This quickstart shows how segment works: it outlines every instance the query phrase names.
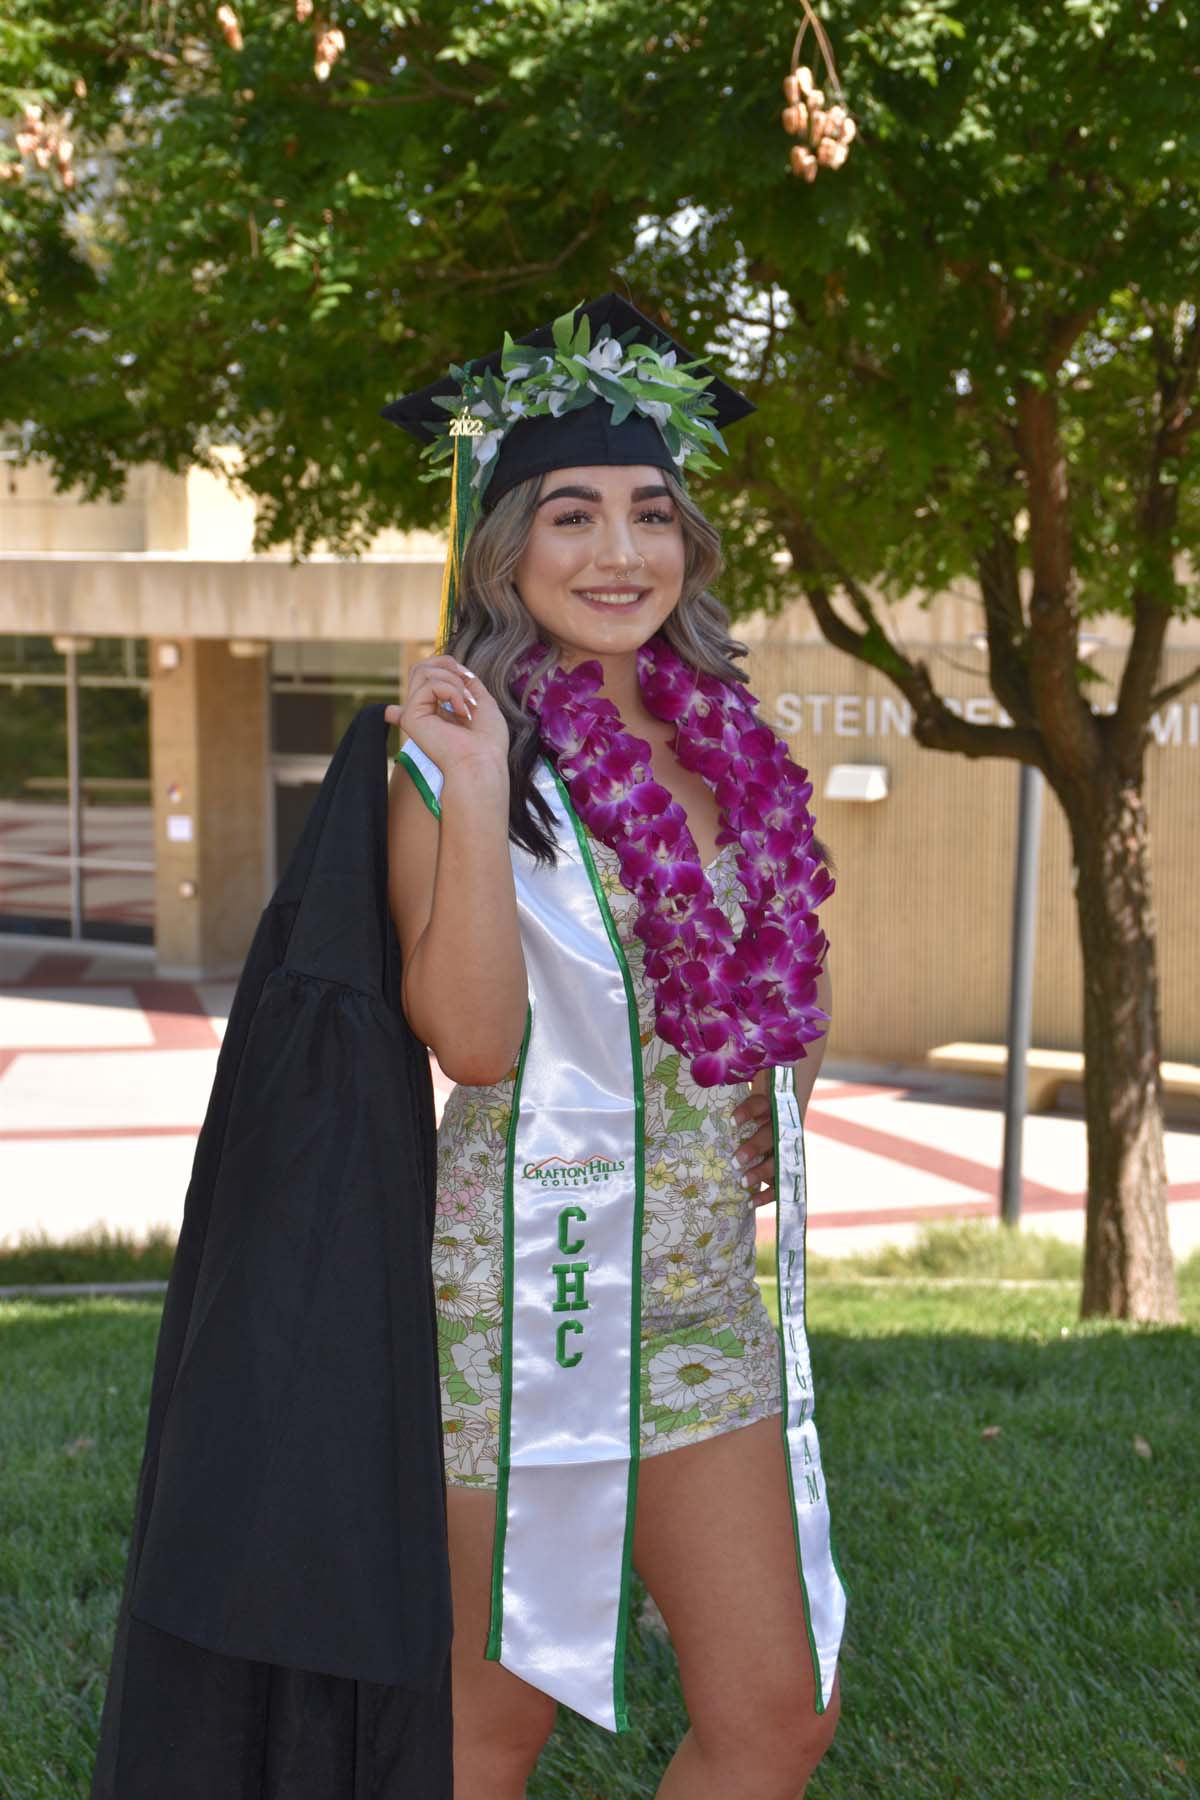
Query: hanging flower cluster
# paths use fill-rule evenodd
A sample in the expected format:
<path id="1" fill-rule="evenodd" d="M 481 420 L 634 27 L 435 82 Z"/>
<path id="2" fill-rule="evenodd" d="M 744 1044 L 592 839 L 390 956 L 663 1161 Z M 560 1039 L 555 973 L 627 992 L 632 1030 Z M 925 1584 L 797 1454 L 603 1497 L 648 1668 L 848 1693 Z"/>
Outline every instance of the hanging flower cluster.
<path id="1" fill-rule="evenodd" d="M 790 152 L 791 171 L 812 183 L 821 167 L 836 169 L 843 165 L 858 131 L 855 121 L 847 112 L 829 40 L 807 0 L 801 0 L 806 15 L 793 48 L 790 73 L 782 79 L 786 104 L 780 119 L 787 134 L 805 140 L 793 145 Z M 801 44 L 810 23 L 826 67 L 823 79 L 833 93 L 833 103 L 828 103 L 824 86 L 820 86 L 812 69 L 798 63 Z"/>
<path id="2" fill-rule="evenodd" d="M 704 365 L 700 359 L 680 364 L 673 348 L 662 352 L 637 337 L 637 326 L 616 338 L 605 321 L 592 342 L 590 318 L 584 313 L 576 328 L 574 307 L 552 323 L 553 349 L 539 350 L 515 343 L 505 331 L 499 374 L 487 367 L 478 373 L 451 363 L 448 373 L 460 385 L 458 394 L 433 396 L 433 403 L 456 417 L 420 453 L 434 466 L 424 481 L 449 473 L 456 436 L 472 449 L 471 485 L 480 498 L 487 487 L 502 440 L 519 420 L 547 415 L 557 418 L 602 398 L 610 402 L 614 427 L 635 411 L 656 422 L 676 466 L 702 471 L 717 467 L 709 448 L 727 449 L 714 420 L 718 408 L 707 391 L 713 376 L 691 373 Z M 480 425 L 472 432 L 451 429 L 465 413 Z"/>
<path id="3" fill-rule="evenodd" d="M 640 900 L 633 931 L 645 947 L 644 968 L 654 994 L 657 1034 L 690 1059 L 692 1077 L 700 1087 L 750 1080 L 761 1069 L 802 1059 L 805 1044 L 823 1035 L 829 1018 L 817 1003 L 817 979 L 828 945 L 815 911 L 835 888 L 828 869 L 812 846 L 811 782 L 755 710 L 757 699 L 738 685 L 693 670 L 657 632 L 637 653 L 642 698 L 655 717 L 676 723 L 670 746 L 685 769 L 699 773 L 713 789 L 723 814 L 717 845 L 737 842 L 744 925 L 739 938 L 717 904 L 682 807 L 653 776 L 650 744 L 626 731 L 612 701 L 595 698 L 604 676 L 598 659 L 533 677 L 546 652 L 537 642 L 517 660 L 512 692 L 538 718 L 542 743 L 554 753 L 574 808 L 594 835 L 617 852 L 622 884 Z"/>
<path id="4" fill-rule="evenodd" d="M 21 159 L 30 158 L 38 169 L 48 170 L 54 163 L 65 190 L 73 188 L 75 179 L 72 161 L 74 146 L 72 140 L 64 134 L 71 118 L 70 112 L 64 113 L 60 122 L 44 119 L 42 106 L 34 101 L 24 106 L 21 124 L 15 134 L 15 145 Z M 26 173 L 24 160 L 0 162 L 0 180 L 21 180 Z"/>

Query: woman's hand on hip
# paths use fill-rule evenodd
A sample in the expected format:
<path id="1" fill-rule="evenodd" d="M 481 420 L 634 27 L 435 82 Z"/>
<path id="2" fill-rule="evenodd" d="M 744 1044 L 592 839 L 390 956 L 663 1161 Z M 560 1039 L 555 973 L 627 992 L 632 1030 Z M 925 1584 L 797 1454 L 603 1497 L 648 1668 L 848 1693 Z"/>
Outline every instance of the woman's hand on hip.
<path id="1" fill-rule="evenodd" d="M 755 1075 L 749 1094 L 734 1110 L 733 1117 L 739 1127 L 740 1146 L 736 1156 L 755 1207 L 774 1202 L 776 1178 L 774 1140 L 769 1093 L 770 1071 Z"/>

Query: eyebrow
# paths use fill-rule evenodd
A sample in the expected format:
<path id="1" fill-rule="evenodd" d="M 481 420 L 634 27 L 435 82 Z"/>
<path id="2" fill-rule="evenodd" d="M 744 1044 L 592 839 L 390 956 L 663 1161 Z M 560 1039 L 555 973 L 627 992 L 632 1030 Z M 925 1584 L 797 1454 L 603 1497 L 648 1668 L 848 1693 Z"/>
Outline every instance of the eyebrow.
<path id="1" fill-rule="evenodd" d="M 598 490 L 584 486 L 570 485 L 557 488 L 542 497 L 538 502 L 539 507 L 553 500 L 565 497 L 577 498 L 595 502 L 599 501 L 603 498 Z M 670 490 L 664 485 L 649 485 L 636 488 L 632 491 L 631 502 L 635 503 L 656 497 L 670 497 Z"/>

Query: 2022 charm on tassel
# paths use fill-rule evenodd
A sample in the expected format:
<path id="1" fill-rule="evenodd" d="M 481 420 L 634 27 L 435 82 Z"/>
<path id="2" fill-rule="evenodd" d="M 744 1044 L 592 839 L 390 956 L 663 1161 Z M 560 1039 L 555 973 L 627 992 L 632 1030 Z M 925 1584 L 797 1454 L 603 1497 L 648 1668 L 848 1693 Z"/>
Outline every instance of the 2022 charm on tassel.
<path id="1" fill-rule="evenodd" d="M 801 0 L 805 14 L 793 47 L 790 73 L 783 78 L 783 91 L 787 104 L 780 115 L 783 128 L 789 135 L 804 140 L 791 146 L 790 161 L 791 170 L 811 184 L 821 168 L 837 169 L 843 165 L 858 128 L 847 108 L 828 37 L 807 0 Z M 811 24 L 825 71 L 819 86 L 815 70 L 798 63 L 802 42 Z M 827 103 L 827 91 L 833 102 Z"/>

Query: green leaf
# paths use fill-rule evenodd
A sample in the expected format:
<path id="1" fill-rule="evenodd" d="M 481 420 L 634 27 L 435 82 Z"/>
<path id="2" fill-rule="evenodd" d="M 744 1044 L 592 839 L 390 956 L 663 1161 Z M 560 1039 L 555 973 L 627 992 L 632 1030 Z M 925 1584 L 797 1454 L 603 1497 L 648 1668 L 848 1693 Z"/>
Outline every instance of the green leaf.
<path id="1" fill-rule="evenodd" d="M 552 323 L 552 334 L 554 343 L 559 351 L 565 353 L 569 352 L 572 346 L 573 330 L 573 315 L 571 311 L 558 316 Z"/>
<path id="2" fill-rule="evenodd" d="M 445 1382 L 447 1397 L 452 1402 L 473 1405 L 480 1405 L 481 1397 L 470 1385 L 463 1374 L 456 1368 L 453 1373 L 448 1375 Z"/>
<path id="3" fill-rule="evenodd" d="M 704 1112 L 685 1104 L 681 1104 L 672 1111 L 667 1121 L 667 1128 L 669 1132 L 681 1130 L 686 1131 L 700 1130 L 704 1126 L 706 1116 Z"/>
<path id="4" fill-rule="evenodd" d="M 633 400 L 627 389 L 621 383 L 607 375 L 596 371 L 589 371 L 591 387 L 615 404 L 628 404 L 627 411 L 632 408 Z"/>

